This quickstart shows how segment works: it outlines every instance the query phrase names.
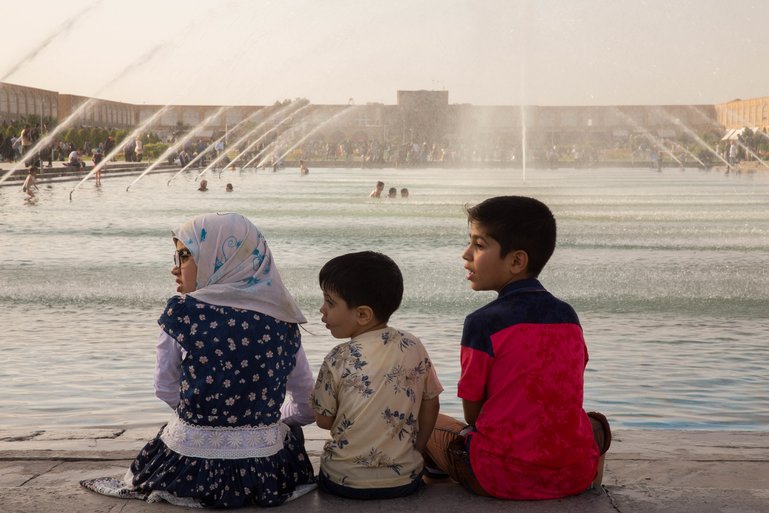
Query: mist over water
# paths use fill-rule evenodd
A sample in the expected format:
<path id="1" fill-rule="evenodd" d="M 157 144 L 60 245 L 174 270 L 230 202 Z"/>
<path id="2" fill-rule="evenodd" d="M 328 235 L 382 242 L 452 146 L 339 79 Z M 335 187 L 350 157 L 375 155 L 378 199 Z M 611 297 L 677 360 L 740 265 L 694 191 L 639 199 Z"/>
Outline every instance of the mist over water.
<path id="1" fill-rule="evenodd" d="M 125 193 L 133 177 L 105 178 L 100 190 L 88 181 L 69 202 L 70 184 L 42 185 L 37 204 L 25 204 L 17 187 L 0 188 L 0 356 L 1 408 L 0 427 L 88 426 L 158 424 L 167 419 L 168 408 L 153 396 L 152 380 L 157 319 L 167 298 L 174 294 L 170 231 L 196 213 L 234 210 L 248 216 L 265 233 L 282 276 L 310 320 L 302 337 L 314 372 L 336 342 L 320 323 L 317 271 L 329 258 L 345 252 L 372 249 L 391 255 L 401 267 L 405 280 L 405 298 L 390 324 L 420 336 L 430 352 L 446 390 L 440 399 L 446 412 L 459 416 L 456 388 L 460 334 L 464 315 L 494 298 L 494 293 L 473 293 L 466 284 L 460 256 L 468 234 L 463 207 L 497 194 L 525 194 L 544 200 L 556 214 L 559 240 L 555 255 L 540 278 L 548 289 L 574 306 L 581 319 L 591 357 L 586 374 L 585 408 L 604 411 L 618 426 L 719 429 L 764 429 L 769 422 L 769 343 L 769 265 L 769 173 L 727 175 L 717 171 L 665 169 L 528 170 L 524 183 L 519 169 L 378 170 L 315 169 L 300 178 L 298 170 L 207 172 L 210 192 L 198 193 L 192 169 L 167 187 L 168 174 L 148 175 Z M 408 199 L 367 198 L 376 181 L 411 191 Z M 233 193 L 223 192 L 228 181 L 234 185 Z"/>

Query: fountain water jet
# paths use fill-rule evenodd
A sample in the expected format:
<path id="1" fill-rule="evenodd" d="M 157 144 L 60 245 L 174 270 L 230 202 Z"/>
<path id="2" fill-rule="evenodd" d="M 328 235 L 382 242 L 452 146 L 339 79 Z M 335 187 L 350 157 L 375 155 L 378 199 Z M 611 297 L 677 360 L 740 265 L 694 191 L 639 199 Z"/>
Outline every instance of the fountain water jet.
<path id="1" fill-rule="evenodd" d="M 223 160 L 227 153 L 222 153 L 207 166 L 195 177 L 195 182 L 199 178 L 206 172 L 214 167 L 218 163 Z M 237 139 L 233 146 L 237 147 L 249 138 L 254 133 L 264 125 L 261 124 Z M 279 126 L 295 115 L 309 105 L 309 102 L 305 104 L 279 123 Z M 259 138 L 253 143 L 249 147 L 259 142 L 266 134 Z"/>
<path id="2" fill-rule="evenodd" d="M 520 68 L 520 80 L 519 84 L 521 119 L 521 143 L 522 175 L 522 181 L 526 183 L 527 151 L 527 135 L 526 104 L 526 65 L 527 41 L 526 24 L 522 23 L 519 32 L 519 46 L 521 50 L 521 56 L 519 60 Z M 519 20 L 526 20 L 528 4 L 525 0 L 519 4 Z"/>
<path id="3" fill-rule="evenodd" d="M 346 107 L 346 108 L 330 117 L 330 118 L 323 122 L 306 134 L 295 143 L 286 151 L 282 155 L 278 157 L 277 162 L 281 160 L 292 150 L 311 135 L 316 132 L 321 128 L 332 122 L 337 121 L 341 116 L 350 112 L 357 107 Z M 253 159 L 247 164 L 247 165 L 254 161 L 269 150 L 278 149 L 283 142 L 293 136 L 293 134 L 298 130 L 294 129 L 283 134 L 269 145 Z M 263 165 L 266 159 L 266 158 L 259 161 L 256 167 L 259 167 Z"/>
<path id="4" fill-rule="evenodd" d="M 147 174 L 157 167 L 161 163 L 165 161 L 168 157 L 179 148 L 182 147 L 196 134 L 198 129 L 205 126 L 231 107 L 227 106 L 223 106 L 207 117 L 186 134 L 178 141 L 169 147 L 149 166 L 133 181 L 126 187 L 126 192 L 136 183 Z M 204 152 L 196 156 L 194 160 L 198 160 L 206 152 Z"/>
<path id="5" fill-rule="evenodd" d="M 72 194 L 90 177 L 95 173 L 103 168 L 105 168 L 107 163 L 121 150 L 124 142 L 132 140 L 140 133 L 153 123 L 169 110 L 173 107 L 168 105 L 161 108 L 130 133 L 120 144 L 116 144 L 114 149 L 108 154 L 104 156 L 103 160 L 93 167 L 89 173 L 71 190 L 69 196 L 71 202 L 72 199 Z"/>
<path id="6" fill-rule="evenodd" d="M 667 113 L 663 111 L 661 111 L 667 118 L 671 120 L 679 127 L 683 130 L 702 146 L 707 149 L 710 153 L 714 155 L 720 160 L 726 164 L 728 170 L 732 166 L 699 136 L 695 132 L 685 125 L 678 119 L 671 116 Z"/>
<path id="7" fill-rule="evenodd" d="M 361 106 L 350 106 L 352 107 L 347 107 L 334 115 L 311 130 L 292 145 L 278 157 L 278 162 L 284 159 L 290 152 L 301 144 L 311 136 L 322 128 L 331 123 L 338 121 L 343 117 Z"/>
<path id="8" fill-rule="evenodd" d="M 168 180 L 167 185 L 170 185 L 171 181 L 173 180 L 183 172 L 189 168 L 196 162 L 206 153 L 218 143 L 222 141 L 226 138 L 227 134 L 225 134 L 209 145 L 204 153 L 197 156 L 184 166 L 174 175 Z M 292 103 L 279 109 L 264 120 L 246 134 L 246 136 L 249 136 L 264 126 L 264 124 L 268 122 L 283 111 L 291 107 Z M 258 115 L 263 113 L 261 109 L 237 124 L 232 128 L 235 130 Z M 216 157 L 212 163 L 216 163 L 223 159 L 223 155 Z M 209 167 L 205 167 L 204 172 L 211 168 Z M 234 144 L 240 144 L 239 140 Z M 199 176 L 194 179 L 197 180 Z"/>
<path id="9" fill-rule="evenodd" d="M 754 152 L 746 145 L 743 143 L 738 139 L 736 139 L 736 143 L 741 147 L 755 159 L 761 164 L 769 169 L 769 165 L 764 161 Z"/>
<path id="10" fill-rule="evenodd" d="M 96 0 L 62 22 L 53 32 L 51 35 L 46 38 L 38 45 L 31 50 L 16 64 L 12 66 L 10 70 L 0 77 L 0 82 L 3 82 L 17 71 L 23 66 L 34 59 L 38 54 L 44 50 L 56 39 L 69 33 L 78 21 L 82 21 L 83 17 L 90 11 L 94 9 L 105 0 Z"/>
<path id="11" fill-rule="evenodd" d="M 251 143 L 232 159 L 231 165 L 234 165 L 239 159 L 270 134 L 283 124 L 297 115 L 306 108 L 309 107 L 310 103 L 303 99 L 304 104 L 298 109 L 282 120 L 274 127 L 268 130 Z M 270 119 L 282 113 L 284 109 L 282 109 L 279 113 L 275 113 Z M 261 127 L 258 127 L 250 133 L 253 133 Z M 246 168 L 248 163 L 244 166 L 240 168 Z M 257 154 L 256 159 L 261 153 L 261 152 Z M 270 120 L 269 119 L 264 121 L 265 123 Z"/>
<path id="12" fill-rule="evenodd" d="M 521 154 L 522 162 L 522 180 L 525 184 L 526 178 L 526 173 L 527 155 L 526 151 L 527 141 L 526 118 L 526 108 L 522 103 L 521 108 L 521 136 L 522 156 Z"/>
<path id="13" fill-rule="evenodd" d="M 169 186 L 172 181 L 185 171 L 191 167 L 200 160 L 208 153 L 215 148 L 218 143 L 225 140 L 227 137 L 227 132 L 206 146 L 205 150 L 194 157 L 167 181 L 167 186 Z M 258 114 L 262 111 L 258 111 L 242 120 L 234 126 L 232 130 L 235 130 L 247 122 L 253 119 Z M 182 144 L 177 143 L 173 147 L 173 149 L 169 148 L 169 156 L 171 151 L 176 151 Z"/>
<path id="14" fill-rule="evenodd" d="M 24 157 L 14 164 L 9 171 L 4 174 L 0 179 L 0 185 L 4 182 L 15 172 L 24 166 L 27 160 L 39 158 L 40 149 L 49 145 L 59 133 L 63 131 L 70 123 L 92 104 L 97 100 L 92 98 L 85 101 L 72 112 L 62 123 L 58 125 L 50 132 L 42 137 L 24 156 Z"/>
<path id="15" fill-rule="evenodd" d="M 162 44 L 157 44 L 141 55 L 118 74 L 93 93 L 89 99 L 84 102 L 67 117 L 62 123 L 57 125 L 54 130 L 42 138 L 27 152 L 28 158 L 18 162 L 0 178 L 0 184 L 6 181 L 10 176 L 24 165 L 25 160 L 32 159 L 39 157 L 39 148 L 47 146 L 54 138 L 96 100 L 99 95 L 109 87 L 123 79 L 128 73 L 152 60 L 158 53 L 180 35 L 192 31 L 197 21 L 193 21 L 177 32 L 174 37 Z M 13 72 L 22 64 L 35 56 L 39 52 L 34 52 L 30 56 L 26 57 L 19 66 L 14 67 Z M 213 8 L 203 14 L 205 15 L 199 19 L 206 21 Z M 70 30 L 70 26 L 65 24 L 65 29 Z M 50 38 L 46 46 L 54 39 Z M 82 12 L 88 12 L 88 8 Z"/>
<path id="16" fill-rule="evenodd" d="M 10 176 L 19 169 L 24 166 L 26 160 L 39 158 L 40 148 L 44 148 L 53 141 L 56 136 L 84 111 L 97 101 L 93 96 L 80 105 L 60 124 L 55 127 L 53 131 L 40 139 L 26 154 L 28 157 L 19 161 L 4 175 L 0 179 L 0 184 L 7 180 Z M 95 97 L 108 87 L 122 79 L 128 72 L 150 61 L 162 47 L 158 45 L 141 56 L 133 63 L 126 67 L 123 71 L 97 91 L 94 95 Z"/>
<path id="17" fill-rule="evenodd" d="M 769 165 L 764 161 L 754 152 L 748 147 L 741 142 L 738 137 L 737 144 L 742 147 L 761 164 L 769 169 Z M 692 110 L 699 116 L 710 123 L 710 119 L 697 109 L 690 106 L 690 110 Z M 739 119 L 740 123 L 747 127 L 744 118 L 735 112 L 731 112 Z M 768 135 L 760 130 L 753 132 L 761 134 L 765 138 L 769 139 L 769 135 Z"/>
<path id="18" fill-rule="evenodd" d="M 254 141 L 249 144 L 242 152 L 235 157 L 232 162 L 236 161 L 244 154 L 264 139 L 268 135 L 275 131 L 281 126 L 295 117 L 301 112 L 310 106 L 310 103 L 306 100 L 301 101 L 302 105 L 284 118 L 275 126 L 268 130 Z M 217 162 L 215 161 L 210 164 L 209 166 L 196 176 L 195 181 L 199 178 Z M 244 136 L 235 143 L 236 146 L 252 135 L 256 129 Z M 263 150 L 257 154 L 257 156 L 241 168 L 246 168 L 251 162 L 262 154 L 264 150 Z M 283 109 L 279 112 L 274 114 L 270 119 L 273 117 L 283 113 Z"/>
<path id="19" fill-rule="evenodd" d="M 663 151 L 680 165 L 681 161 L 661 142 L 659 138 L 655 136 L 630 116 L 618 108 L 614 107 L 612 110 L 620 116 L 625 122 L 633 127 L 637 131 L 641 132 L 642 135 L 657 148 Z M 704 163 L 685 148 L 683 149 L 704 167 Z"/>

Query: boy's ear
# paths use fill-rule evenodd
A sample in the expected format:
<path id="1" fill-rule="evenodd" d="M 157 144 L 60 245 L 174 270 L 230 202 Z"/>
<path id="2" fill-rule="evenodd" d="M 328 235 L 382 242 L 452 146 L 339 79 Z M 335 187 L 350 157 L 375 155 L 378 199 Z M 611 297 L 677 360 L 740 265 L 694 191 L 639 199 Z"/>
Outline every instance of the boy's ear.
<path id="1" fill-rule="evenodd" d="M 372 308 L 368 306 L 364 305 L 355 308 L 356 321 L 359 325 L 363 326 L 368 324 L 375 319 L 375 316 Z"/>
<path id="2" fill-rule="evenodd" d="M 510 271 L 515 275 L 524 274 L 527 272 L 528 264 L 528 255 L 526 251 L 522 250 L 516 250 L 511 253 L 510 264 Z"/>

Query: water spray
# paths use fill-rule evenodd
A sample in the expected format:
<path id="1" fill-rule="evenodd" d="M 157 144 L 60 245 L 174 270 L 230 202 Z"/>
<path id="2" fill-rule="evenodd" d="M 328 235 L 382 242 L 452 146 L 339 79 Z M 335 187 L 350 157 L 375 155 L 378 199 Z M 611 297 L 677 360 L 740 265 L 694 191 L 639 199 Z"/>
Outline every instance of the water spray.
<path id="1" fill-rule="evenodd" d="M 310 106 L 309 102 L 302 104 L 302 106 L 280 121 L 277 125 L 266 132 L 247 147 L 246 151 L 257 144 L 268 135 L 293 118 L 300 112 Z M 195 181 L 203 175 L 207 171 L 213 167 L 218 162 L 223 159 L 224 155 L 223 153 L 195 177 Z M 251 136 L 253 132 L 252 131 L 239 138 L 234 145 L 237 146 Z M 241 152 L 241 154 L 237 156 L 235 160 L 241 156 L 244 152 Z"/>
<path id="2" fill-rule="evenodd" d="M 680 122 L 680 120 L 676 118 L 672 118 L 669 114 L 665 113 L 668 118 L 672 119 L 675 124 L 683 130 L 711 153 L 714 155 L 726 165 L 729 170 L 732 166 L 722 156 L 706 143 L 703 139 L 687 126 Z"/>
<path id="3" fill-rule="evenodd" d="M 226 106 L 222 106 L 186 134 L 178 141 L 169 147 L 149 166 L 133 181 L 126 187 L 126 192 L 143 177 L 154 169 L 164 161 L 174 152 L 180 147 L 182 147 L 195 135 L 200 128 L 206 126 L 230 107 Z M 203 154 L 196 156 L 196 159 L 200 157 Z"/>
<path id="4" fill-rule="evenodd" d="M 347 107 L 311 130 L 287 149 L 278 159 L 278 163 L 282 160 L 293 150 L 315 133 L 329 124 L 339 121 L 342 117 L 351 113 L 351 112 L 358 107 Z"/>
<path id="5" fill-rule="evenodd" d="M 738 136 L 737 140 L 737 144 L 743 148 L 761 164 L 769 169 L 769 165 L 764 161 L 754 152 L 748 147 L 741 142 Z M 731 114 L 735 115 L 739 119 L 740 123 L 744 125 L 743 132 L 747 125 L 743 117 L 732 111 Z M 696 109 L 690 106 L 690 109 L 694 109 L 694 112 L 700 116 L 708 121 L 711 121 L 703 113 Z M 755 134 L 757 133 L 768 139 L 769 139 L 769 135 L 759 130 L 752 132 Z"/>
<path id="6" fill-rule="evenodd" d="M 640 132 L 646 139 L 656 147 L 664 152 L 680 165 L 683 163 L 661 142 L 659 138 L 655 136 L 641 125 L 629 115 L 618 108 L 614 107 L 612 110 L 621 116 L 625 122 L 631 125 L 635 130 Z M 685 148 L 683 149 L 704 167 L 704 163 Z"/>
<path id="7" fill-rule="evenodd" d="M 173 38 L 167 42 L 154 46 L 131 63 L 118 74 L 93 93 L 89 99 L 84 102 L 76 109 L 61 123 L 56 126 L 54 130 L 39 140 L 26 154 L 34 158 L 38 156 L 41 147 L 45 147 L 76 118 L 96 101 L 96 97 L 109 87 L 123 79 L 127 74 L 151 61 Z M 23 64 L 35 57 L 40 51 L 51 43 L 56 35 L 45 40 L 43 45 L 29 54 L 3 78 L 14 72 Z M 66 30 L 71 30 L 74 19 L 78 18 L 103 1 L 99 0 L 66 21 L 62 26 Z M 0 184 L 6 181 L 10 176 L 24 165 L 24 160 L 21 160 L 0 178 Z M 187 25 L 177 32 L 174 38 L 191 30 L 196 22 L 192 22 Z M 207 17 L 200 18 L 206 22 Z"/>
<path id="8" fill-rule="evenodd" d="M 106 167 L 107 162 L 116 156 L 118 152 L 122 150 L 125 143 L 125 141 L 130 141 L 152 124 L 170 109 L 173 108 L 169 105 L 167 105 L 157 111 L 127 136 L 120 144 L 116 144 L 112 151 L 108 154 L 104 156 L 103 160 L 94 166 L 88 174 L 70 191 L 69 196 L 70 202 L 72 199 L 72 194 L 86 181 L 95 173 Z"/>
<path id="9" fill-rule="evenodd" d="M 74 28 L 78 21 L 82 21 L 87 13 L 95 8 L 105 0 L 97 0 L 63 21 L 58 27 L 54 29 L 52 34 L 46 38 L 29 52 L 16 64 L 12 66 L 10 70 L 0 77 L 0 82 L 4 82 L 7 78 L 11 76 L 23 66 L 33 60 L 37 55 L 48 47 L 54 40 L 67 34 Z"/>
<path id="10" fill-rule="evenodd" d="M 233 165 L 244 155 L 266 138 L 266 136 L 272 133 L 280 126 L 297 115 L 307 107 L 309 107 L 309 102 L 308 102 L 283 119 L 275 126 L 264 133 L 255 140 L 249 143 L 247 147 L 245 148 L 232 159 L 231 165 Z M 262 124 L 265 124 L 269 121 L 278 116 L 278 114 L 282 114 L 284 109 L 274 114 Z M 255 133 L 261 126 L 253 130 L 249 135 Z M 240 167 L 242 168 L 246 168 L 247 164 Z M 306 100 L 302 101 L 306 102 Z"/>

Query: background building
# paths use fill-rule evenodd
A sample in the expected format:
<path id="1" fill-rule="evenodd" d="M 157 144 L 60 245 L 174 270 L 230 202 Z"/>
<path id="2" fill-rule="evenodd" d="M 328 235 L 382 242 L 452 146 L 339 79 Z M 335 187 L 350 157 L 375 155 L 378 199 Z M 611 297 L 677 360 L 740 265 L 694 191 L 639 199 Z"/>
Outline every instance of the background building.
<path id="1" fill-rule="evenodd" d="M 710 140 L 719 139 L 728 128 L 750 127 L 754 130 L 766 131 L 769 126 L 769 97 L 733 101 L 717 105 L 595 106 L 478 106 L 467 104 L 449 104 L 449 91 L 397 91 L 395 105 L 375 103 L 360 105 L 311 105 L 299 116 L 284 123 L 276 118 L 267 124 L 275 130 L 268 143 L 291 129 L 294 138 L 306 138 L 307 144 L 335 146 L 326 152 L 336 152 L 340 143 L 369 151 L 372 144 L 392 152 L 406 152 L 427 160 L 452 154 L 463 159 L 513 160 L 520 152 L 524 136 L 531 151 L 546 151 L 554 147 L 568 146 L 610 148 L 616 146 L 635 146 L 640 141 L 684 140 L 688 137 L 709 135 Z M 108 100 L 83 97 L 0 82 L 0 121 L 7 123 L 22 120 L 56 124 L 66 121 L 69 126 L 130 129 L 143 123 L 162 107 L 158 105 L 137 105 Z M 195 127 L 198 137 L 210 137 L 227 132 L 236 126 L 253 127 L 258 115 L 267 106 L 233 106 L 218 112 L 221 106 L 173 105 L 149 130 L 168 140 Z M 277 103 L 269 108 L 277 108 L 282 105 Z"/>

